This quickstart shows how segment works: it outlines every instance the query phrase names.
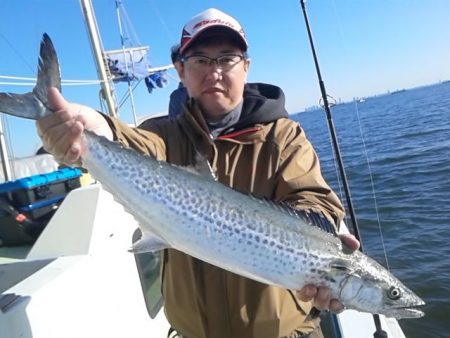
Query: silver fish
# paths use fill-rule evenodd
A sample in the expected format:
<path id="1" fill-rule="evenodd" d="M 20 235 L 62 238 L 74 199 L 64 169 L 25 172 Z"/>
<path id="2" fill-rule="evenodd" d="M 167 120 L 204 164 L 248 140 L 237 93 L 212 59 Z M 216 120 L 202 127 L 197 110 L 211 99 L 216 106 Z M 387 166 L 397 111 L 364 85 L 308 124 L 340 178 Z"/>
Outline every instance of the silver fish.
<path id="1" fill-rule="evenodd" d="M 422 300 L 383 267 L 367 256 L 358 251 L 349 253 L 337 237 L 313 225 L 332 226 L 323 216 L 313 213 L 291 210 L 238 192 L 217 182 L 209 175 L 203 175 L 141 155 L 134 151 L 86 131 L 84 137 L 85 150 L 82 155 L 82 163 L 89 171 L 139 222 L 143 236 L 133 247 L 134 252 L 154 251 L 165 248 L 174 248 L 199 259 L 260 282 L 285 288 L 298 290 L 308 283 L 330 288 L 333 297 L 339 299 L 346 308 L 400 318 L 422 317 L 425 313 L 415 308 L 425 304 Z M 46 92 L 49 85 L 59 86 L 59 68 L 55 50 L 48 36 L 44 35 L 41 45 L 38 80 L 34 92 L 22 95 L 0 93 L 0 111 L 19 116 L 35 119 L 51 112 L 47 105 Z"/>

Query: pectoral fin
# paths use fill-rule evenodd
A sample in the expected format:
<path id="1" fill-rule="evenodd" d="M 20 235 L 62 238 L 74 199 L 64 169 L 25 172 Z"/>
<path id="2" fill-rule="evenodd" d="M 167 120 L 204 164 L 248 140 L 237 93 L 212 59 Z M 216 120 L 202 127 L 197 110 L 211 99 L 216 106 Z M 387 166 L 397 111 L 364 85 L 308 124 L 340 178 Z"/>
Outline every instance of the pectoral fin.
<path id="1" fill-rule="evenodd" d="M 156 235 L 148 233 L 144 233 L 144 234 L 139 240 L 134 243 L 132 247 L 129 251 L 135 254 L 139 253 L 152 252 L 158 251 L 163 249 L 170 248 L 170 245 Z"/>
<path id="2" fill-rule="evenodd" d="M 335 260 L 330 264 L 330 268 L 335 271 L 340 271 L 338 272 L 350 274 L 353 273 L 353 268 L 347 261 L 338 259 L 339 260 Z"/>

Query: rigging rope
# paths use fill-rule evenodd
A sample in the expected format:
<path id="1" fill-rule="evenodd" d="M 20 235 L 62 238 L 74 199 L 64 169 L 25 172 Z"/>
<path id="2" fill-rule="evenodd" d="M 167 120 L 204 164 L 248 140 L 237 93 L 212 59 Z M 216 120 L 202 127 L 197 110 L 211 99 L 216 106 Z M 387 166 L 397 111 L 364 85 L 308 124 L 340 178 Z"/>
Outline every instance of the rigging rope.
<path id="1" fill-rule="evenodd" d="M 9 46 L 14 52 L 14 53 L 18 55 L 18 56 L 24 63 L 29 70 L 34 71 L 34 67 L 31 66 L 28 62 L 22 55 L 14 46 L 0 31 L 0 36 Z"/>
<path id="2" fill-rule="evenodd" d="M 141 46 L 140 41 L 128 14 L 122 0 L 116 0 L 116 7 L 118 19 L 119 29 L 122 38 L 126 38 L 130 43 L 128 47 L 136 46 Z M 127 36 L 123 36 L 122 31 L 123 29 L 127 34 Z M 131 34 L 131 39 L 130 37 Z"/>
<path id="3" fill-rule="evenodd" d="M 160 22 L 166 33 L 166 34 L 170 41 L 177 41 L 177 40 L 171 33 L 166 22 L 160 12 L 155 2 L 150 0 L 150 2 Z"/>
<path id="4" fill-rule="evenodd" d="M 33 77 L 24 77 L 12 76 L 0 75 L 0 79 L 9 79 L 16 80 L 33 81 L 37 81 L 37 78 Z M 93 83 L 97 84 L 102 81 L 98 80 L 67 80 L 61 79 L 61 82 L 72 83 Z"/>
<path id="5" fill-rule="evenodd" d="M 28 86 L 33 87 L 37 84 L 34 82 L 28 82 L 30 83 L 24 82 L 0 82 L 0 85 L 4 85 L 19 86 Z M 70 83 L 61 83 L 62 86 L 76 86 L 93 85 L 97 85 L 101 82 L 100 81 L 98 82 L 90 82 Z"/>
<path id="6" fill-rule="evenodd" d="M 37 79 L 32 77 L 22 77 L 14 76 L 0 75 L 0 79 L 10 80 L 14 80 L 23 81 L 21 82 L 4 81 L 0 82 L 0 85 L 4 85 L 25 86 L 35 86 Z M 88 85 L 96 85 L 102 82 L 99 80 L 65 80 L 61 79 L 61 85 L 65 86 Z M 33 81 L 31 82 L 24 82 L 26 81 Z"/>
<path id="7" fill-rule="evenodd" d="M 125 93 L 119 101 L 119 103 L 118 107 L 120 108 L 124 105 L 126 101 L 132 94 L 132 93 L 141 82 L 142 80 L 143 79 L 139 80 L 134 84 L 132 88 L 131 93 L 128 91 Z"/>

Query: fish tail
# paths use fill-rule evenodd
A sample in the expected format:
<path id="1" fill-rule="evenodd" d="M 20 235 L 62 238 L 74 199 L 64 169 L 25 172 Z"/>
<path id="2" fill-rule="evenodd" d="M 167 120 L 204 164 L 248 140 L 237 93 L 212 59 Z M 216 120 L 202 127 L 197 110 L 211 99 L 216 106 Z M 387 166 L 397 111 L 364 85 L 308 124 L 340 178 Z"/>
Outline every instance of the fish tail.
<path id="1" fill-rule="evenodd" d="M 16 116 L 35 120 L 52 113 L 51 108 L 48 103 L 47 94 L 49 87 L 55 87 L 61 92 L 61 81 L 59 64 L 56 51 L 50 38 L 45 32 L 40 44 L 40 52 L 38 66 L 38 73 L 36 85 L 31 92 L 23 94 L 7 93 L 0 93 L 0 112 Z"/>

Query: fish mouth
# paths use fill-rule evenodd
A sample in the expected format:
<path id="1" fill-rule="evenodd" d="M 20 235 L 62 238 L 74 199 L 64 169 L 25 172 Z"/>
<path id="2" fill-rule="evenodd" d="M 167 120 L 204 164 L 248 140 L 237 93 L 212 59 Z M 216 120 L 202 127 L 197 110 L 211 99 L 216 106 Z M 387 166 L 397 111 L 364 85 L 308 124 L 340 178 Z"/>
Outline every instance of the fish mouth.
<path id="1" fill-rule="evenodd" d="M 420 318 L 424 316 L 425 314 L 424 312 L 414 307 L 399 307 L 397 308 L 393 308 L 387 309 L 381 313 L 387 317 L 392 317 L 397 319 L 408 318 Z"/>

